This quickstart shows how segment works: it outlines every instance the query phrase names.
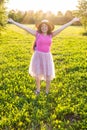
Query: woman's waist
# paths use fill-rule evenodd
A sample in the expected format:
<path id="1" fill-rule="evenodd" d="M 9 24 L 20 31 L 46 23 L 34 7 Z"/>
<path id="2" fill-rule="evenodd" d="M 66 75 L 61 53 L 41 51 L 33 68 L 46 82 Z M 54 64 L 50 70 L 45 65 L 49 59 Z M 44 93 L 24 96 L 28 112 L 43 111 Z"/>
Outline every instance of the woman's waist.
<path id="1" fill-rule="evenodd" d="M 49 53 L 50 51 L 50 47 L 38 47 L 37 45 L 36 50 L 40 52 Z"/>
<path id="2" fill-rule="evenodd" d="M 47 54 L 51 54 L 51 52 L 49 51 L 41 51 L 36 49 L 35 51 L 36 53 Z"/>

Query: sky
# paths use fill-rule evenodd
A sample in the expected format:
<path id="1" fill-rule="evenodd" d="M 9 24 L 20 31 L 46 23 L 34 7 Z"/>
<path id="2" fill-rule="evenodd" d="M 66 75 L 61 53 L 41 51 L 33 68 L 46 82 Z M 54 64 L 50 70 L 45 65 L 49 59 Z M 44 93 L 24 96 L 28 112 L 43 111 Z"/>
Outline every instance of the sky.
<path id="1" fill-rule="evenodd" d="M 9 0 L 8 4 L 7 5 L 8 9 L 12 9 L 17 10 L 15 9 L 23 11 L 32 10 L 36 11 L 41 10 L 44 12 L 50 11 L 56 14 L 59 10 L 60 11 L 63 13 L 67 11 L 68 10 L 76 10 L 77 8 L 76 7 L 78 4 L 78 0 Z"/>

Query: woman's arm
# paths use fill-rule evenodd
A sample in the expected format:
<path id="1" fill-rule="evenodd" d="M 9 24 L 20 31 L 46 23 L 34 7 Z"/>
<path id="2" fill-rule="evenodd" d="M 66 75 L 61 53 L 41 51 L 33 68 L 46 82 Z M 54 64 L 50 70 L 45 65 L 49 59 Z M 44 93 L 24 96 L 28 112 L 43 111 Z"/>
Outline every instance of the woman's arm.
<path id="1" fill-rule="evenodd" d="M 8 18 L 8 22 L 9 22 L 16 25 L 17 26 L 23 29 L 33 35 L 36 36 L 36 30 L 34 30 L 24 25 L 14 21 L 14 20 L 10 18 L 9 20 Z"/>
<path id="2" fill-rule="evenodd" d="M 53 37 L 60 33 L 62 31 L 69 26 L 75 22 L 79 21 L 79 18 L 73 18 L 71 21 L 65 24 L 58 29 L 53 32 Z"/>

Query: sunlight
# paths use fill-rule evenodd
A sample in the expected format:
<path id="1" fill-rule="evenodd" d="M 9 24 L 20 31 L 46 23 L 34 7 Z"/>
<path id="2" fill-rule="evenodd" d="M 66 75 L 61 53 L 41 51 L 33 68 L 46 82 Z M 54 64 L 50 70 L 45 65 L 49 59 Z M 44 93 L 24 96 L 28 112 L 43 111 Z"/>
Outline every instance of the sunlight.
<path id="1" fill-rule="evenodd" d="M 68 10 L 75 10 L 78 3 L 78 0 L 42 0 L 44 1 L 38 0 L 31 0 L 33 1 L 29 0 L 24 0 L 26 1 L 18 0 L 9 0 L 8 4 L 7 5 L 8 9 L 12 9 L 16 10 L 16 9 L 24 11 L 28 10 L 32 10 L 36 11 L 41 10 L 45 12 L 50 11 L 54 13 L 57 13 L 59 11 L 64 12 Z"/>

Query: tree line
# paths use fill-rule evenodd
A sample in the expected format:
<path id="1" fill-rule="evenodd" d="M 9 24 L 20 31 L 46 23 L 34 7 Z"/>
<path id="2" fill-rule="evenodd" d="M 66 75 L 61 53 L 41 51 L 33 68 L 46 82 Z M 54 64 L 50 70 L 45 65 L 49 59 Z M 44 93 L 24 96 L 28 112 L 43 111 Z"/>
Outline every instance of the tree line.
<path id="1" fill-rule="evenodd" d="M 0 27 L 3 27 L 7 22 L 8 17 L 13 18 L 15 21 L 26 24 L 34 24 L 42 20 L 43 19 L 47 19 L 53 23 L 53 24 L 57 25 L 61 25 L 66 23 L 72 19 L 73 17 L 78 16 L 76 17 L 81 17 L 81 21 L 80 19 L 81 22 L 74 23 L 74 25 L 82 25 L 84 28 L 85 32 L 87 32 L 87 0 L 78 0 L 78 4 L 77 8 L 79 9 L 71 11 L 69 10 L 66 11 L 64 15 L 61 11 L 58 11 L 58 13 L 56 15 L 54 14 L 50 11 L 49 11 L 45 13 L 41 10 L 40 10 L 36 12 L 32 11 L 34 10 L 25 11 L 25 12 L 18 10 L 10 10 L 8 13 L 6 7 L 5 8 L 5 3 L 9 1 L 10 0 L 0 0 Z"/>
<path id="2" fill-rule="evenodd" d="M 23 12 L 18 10 L 11 10 L 10 12 L 9 10 L 8 17 L 9 17 L 13 19 L 18 22 L 26 24 L 34 24 L 44 19 L 47 19 L 53 23 L 53 24 L 58 25 L 64 24 L 71 20 L 71 18 L 72 20 L 74 16 L 75 18 L 74 13 L 74 12 L 68 10 L 68 12 L 67 10 L 65 14 L 64 14 L 60 11 L 58 11 L 57 15 L 54 14 L 50 11 L 49 11 L 45 13 L 41 10 L 40 10 L 36 12 L 35 12 L 32 10 L 27 11 Z M 78 22 L 74 24 L 79 25 L 81 24 Z"/>

